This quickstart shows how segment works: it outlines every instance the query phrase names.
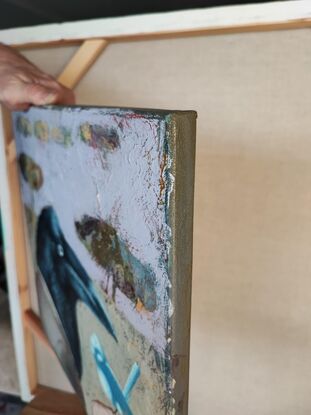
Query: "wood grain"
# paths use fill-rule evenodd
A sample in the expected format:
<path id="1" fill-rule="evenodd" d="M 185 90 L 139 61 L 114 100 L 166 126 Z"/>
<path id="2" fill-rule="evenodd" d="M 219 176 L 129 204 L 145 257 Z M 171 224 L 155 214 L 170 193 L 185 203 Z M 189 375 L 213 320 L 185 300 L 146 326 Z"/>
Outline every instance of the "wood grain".
<path id="1" fill-rule="evenodd" d="M 59 24 L 50 24 L 33 27 L 31 31 L 27 28 L 8 29 L 0 31 L 0 41 L 16 46 L 31 47 L 70 43 L 87 39 L 94 39 L 103 38 L 110 41 L 119 41 L 168 37 L 234 33 L 249 31 L 264 31 L 310 27 L 311 23 L 310 14 L 310 0 L 295 0 L 297 1 L 274 2 L 213 7 L 197 9 L 138 15 L 94 19 L 85 21 L 67 22 Z"/>
<path id="2" fill-rule="evenodd" d="M 76 53 L 66 66 L 62 73 L 59 75 L 58 80 L 60 83 L 69 88 L 74 88 L 93 64 L 107 46 L 108 45 L 108 41 L 104 39 L 91 39 L 83 42 L 83 43 Z"/>
<path id="3" fill-rule="evenodd" d="M 41 321 L 39 317 L 33 310 L 29 309 L 24 312 L 24 323 L 27 329 L 29 329 L 32 333 L 34 335 L 42 342 L 42 344 L 48 348 L 54 356 L 55 356 L 54 352 L 44 331 Z"/>
<path id="4" fill-rule="evenodd" d="M 7 164 L 11 201 L 13 220 L 12 227 L 13 225 L 14 240 L 16 259 L 16 270 L 18 282 L 19 293 L 19 297 L 22 313 L 31 307 L 28 282 L 28 265 L 23 213 L 22 202 L 20 194 L 17 162 L 15 157 L 11 157 Z M 28 375 L 29 385 L 31 392 L 37 387 L 37 372 L 35 350 L 34 342 L 31 331 L 24 325 L 24 334 L 25 350 L 27 358 L 26 362 Z M 11 148 L 14 144 L 10 112 L 4 108 L 2 109 L 4 128 L 4 136 L 6 148 Z"/>

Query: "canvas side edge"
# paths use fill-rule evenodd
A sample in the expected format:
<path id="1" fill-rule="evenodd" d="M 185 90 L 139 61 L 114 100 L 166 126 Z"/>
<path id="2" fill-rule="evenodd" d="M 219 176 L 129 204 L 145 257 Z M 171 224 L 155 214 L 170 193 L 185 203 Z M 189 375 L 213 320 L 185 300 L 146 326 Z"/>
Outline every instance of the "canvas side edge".
<path id="1" fill-rule="evenodd" d="M 171 389 L 173 400 L 172 410 L 169 414 L 188 415 L 189 374 L 190 334 L 191 306 L 192 266 L 194 192 L 195 156 L 196 121 L 196 112 L 187 113 L 171 115 L 168 134 L 172 160 L 170 171 L 173 182 L 173 188 L 169 203 L 169 224 L 171 228 L 171 248 L 169 258 L 169 274 L 171 278 L 171 287 L 172 315 L 170 323 L 171 337 L 170 353 L 172 378 L 171 383 Z"/>

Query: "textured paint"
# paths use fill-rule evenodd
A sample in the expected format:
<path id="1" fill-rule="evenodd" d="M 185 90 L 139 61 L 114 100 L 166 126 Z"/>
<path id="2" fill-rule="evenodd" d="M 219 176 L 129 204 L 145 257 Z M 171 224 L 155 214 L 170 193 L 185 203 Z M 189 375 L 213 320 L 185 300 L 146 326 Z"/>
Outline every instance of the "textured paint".
<path id="1" fill-rule="evenodd" d="M 129 298 L 137 304 L 137 308 L 141 309 L 140 304 L 149 311 L 155 311 L 157 302 L 156 295 L 156 286 L 155 275 L 150 266 L 142 264 L 130 251 L 126 243 L 119 238 L 116 231 L 112 226 L 100 219 L 84 216 L 80 222 L 76 221 L 75 224 L 79 236 L 96 262 L 107 271 L 108 276 L 107 287 L 111 277 L 112 281 L 112 294 L 114 301 L 117 288 Z"/>
<path id="2" fill-rule="evenodd" d="M 16 129 L 21 135 L 25 137 L 29 137 L 33 135 L 40 140 L 44 141 L 48 141 L 50 139 L 66 147 L 72 145 L 71 129 L 64 126 L 51 127 L 50 130 L 48 123 L 41 120 L 37 120 L 32 123 L 27 117 L 21 115 L 16 118 Z"/>
<path id="3" fill-rule="evenodd" d="M 91 124 L 87 122 L 80 125 L 80 134 L 83 141 L 94 148 L 97 148 L 104 151 L 113 151 L 119 147 L 120 147 L 120 143 L 119 139 L 118 134 L 115 128 L 110 127 L 106 127 L 96 124 Z"/>
<path id="4" fill-rule="evenodd" d="M 182 118 L 194 126 L 196 116 L 192 113 L 175 114 L 168 111 L 150 111 L 107 108 L 31 108 L 28 112 L 14 114 L 14 121 L 18 158 L 24 153 L 40 164 L 44 181 L 37 190 L 30 181 L 21 180 L 22 198 L 27 211 L 30 245 L 40 272 L 37 281 L 45 282 L 46 288 L 38 286 L 41 293 L 40 310 L 46 330 L 55 325 L 44 302 L 53 305 L 65 332 L 53 336 L 55 350 L 60 346 L 58 355 L 77 392 L 84 396 L 88 413 L 92 414 L 92 402 L 98 401 L 120 414 L 144 415 L 148 414 L 173 415 L 187 398 L 187 367 L 179 378 L 175 376 L 176 348 L 175 339 L 180 335 L 174 328 L 182 329 L 180 345 L 184 358 L 177 361 L 188 361 L 187 336 L 189 324 L 189 290 L 185 295 L 185 301 L 177 302 L 176 245 L 175 238 L 176 195 L 185 193 L 176 193 L 176 156 L 177 128 Z M 95 355 L 89 343 L 95 332 L 102 352 Z M 193 127 L 190 133 L 177 139 L 188 139 L 191 163 L 193 167 L 193 146 L 188 137 L 193 137 Z M 66 362 L 66 341 L 62 341 L 61 336 L 68 338 L 73 356 Z M 188 232 L 192 212 L 189 208 L 190 216 L 183 219 L 184 227 L 178 227 Z M 187 175 L 188 167 L 185 162 L 183 170 L 191 183 L 194 174 Z M 175 390 L 183 391 L 183 398 L 175 400 Z M 184 254 L 186 259 L 190 257 L 191 243 Z M 100 368 L 99 355 L 108 364 Z M 74 368 L 76 364 L 78 376 L 74 376 Z M 113 394 L 108 392 L 113 383 Z M 181 231 L 179 241 L 185 236 Z M 178 273 L 184 278 L 182 268 Z M 44 294 L 45 288 L 51 296 Z"/>
<path id="5" fill-rule="evenodd" d="M 21 115 L 21 116 L 18 117 L 16 121 L 16 127 L 19 133 L 20 133 L 25 137 L 32 135 L 33 129 L 32 130 L 32 125 L 28 118 L 25 117 Z"/>
<path id="6" fill-rule="evenodd" d="M 50 136 L 51 139 L 60 144 L 65 146 L 66 147 L 72 144 L 71 133 L 71 131 L 67 128 L 62 126 L 60 127 L 54 127 L 51 129 Z"/>
<path id="7" fill-rule="evenodd" d="M 106 311 L 104 305 L 98 296 L 89 277 L 76 256 L 67 242 L 60 228 L 58 220 L 53 208 L 47 207 L 42 210 L 38 220 L 37 233 L 37 263 L 43 277 L 53 300 L 62 323 L 73 354 L 79 375 L 82 376 L 82 369 L 80 343 L 78 333 L 76 311 L 76 305 L 78 301 L 84 302 L 92 311 L 109 333 L 116 339 L 112 324 Z"/>
<path id="8" fill-rule="evenodd" d="M 49 127 L 47 123 L 40 120 L 34 123 L 34 133 L 37 138 L 44 141 L 47 141 L 49 137 Z"/>
<path id="9" fill-rule="evenodd" d="M 24 153 L 23 153 L 19 156 L 18 160 L 22 175 L 25 181 L 28 182 L 30 187 L 35 190 L 39 190 L 41 187 L 43 183 L 43 176 L 42 171 L 39 165 L 29 156 Z"/>

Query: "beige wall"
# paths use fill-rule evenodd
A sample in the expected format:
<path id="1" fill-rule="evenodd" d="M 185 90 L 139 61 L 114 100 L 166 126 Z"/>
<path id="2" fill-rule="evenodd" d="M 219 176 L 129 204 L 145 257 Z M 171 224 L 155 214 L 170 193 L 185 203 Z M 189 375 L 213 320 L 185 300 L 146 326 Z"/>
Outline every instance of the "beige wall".
<path id="1" fill-rule="evenodd" d="M 311 32 L 307 30 L 287 31 L 128 43 L 110 45 L 77 89 L 78 103 L 146 107 L 158 107 L 198 110 L 198 124 L 195 216 L 190 415 L 307 415 L 311 413 L 311 137 Z M 57 74 L 75 48 L 27 52 L 27 56 L 52 73 Z M 41 350 L 39 354 L 40 380 L 57 386 L 65 384 L 50 357 Z M 48 373 L 52 365 L 54 373 Z"/>

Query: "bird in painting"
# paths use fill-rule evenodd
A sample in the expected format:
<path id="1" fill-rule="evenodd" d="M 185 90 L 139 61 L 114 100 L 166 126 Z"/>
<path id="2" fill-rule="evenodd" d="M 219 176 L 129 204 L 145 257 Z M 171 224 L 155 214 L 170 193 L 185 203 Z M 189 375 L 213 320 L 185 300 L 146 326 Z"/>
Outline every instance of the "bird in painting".
<path id="1" fill-rule="evenodd" d="M 80 379 L 82 375 L 82 368 L 80 344 L 76 310 L 78 300 L 86 304 L 102 324 L 110 335 L 117 341 L 114 329 L 104 305 L 100 299 L 90 278 L 67 241 L 62 231 L 55 211 L 51 206 L 47 206 L 42 210 L 38 220 L 36 245 L 37 249 L 36 254 L 38 267 L 49 291 L 64 329 L 67 339 L 70 345 Z"/>

